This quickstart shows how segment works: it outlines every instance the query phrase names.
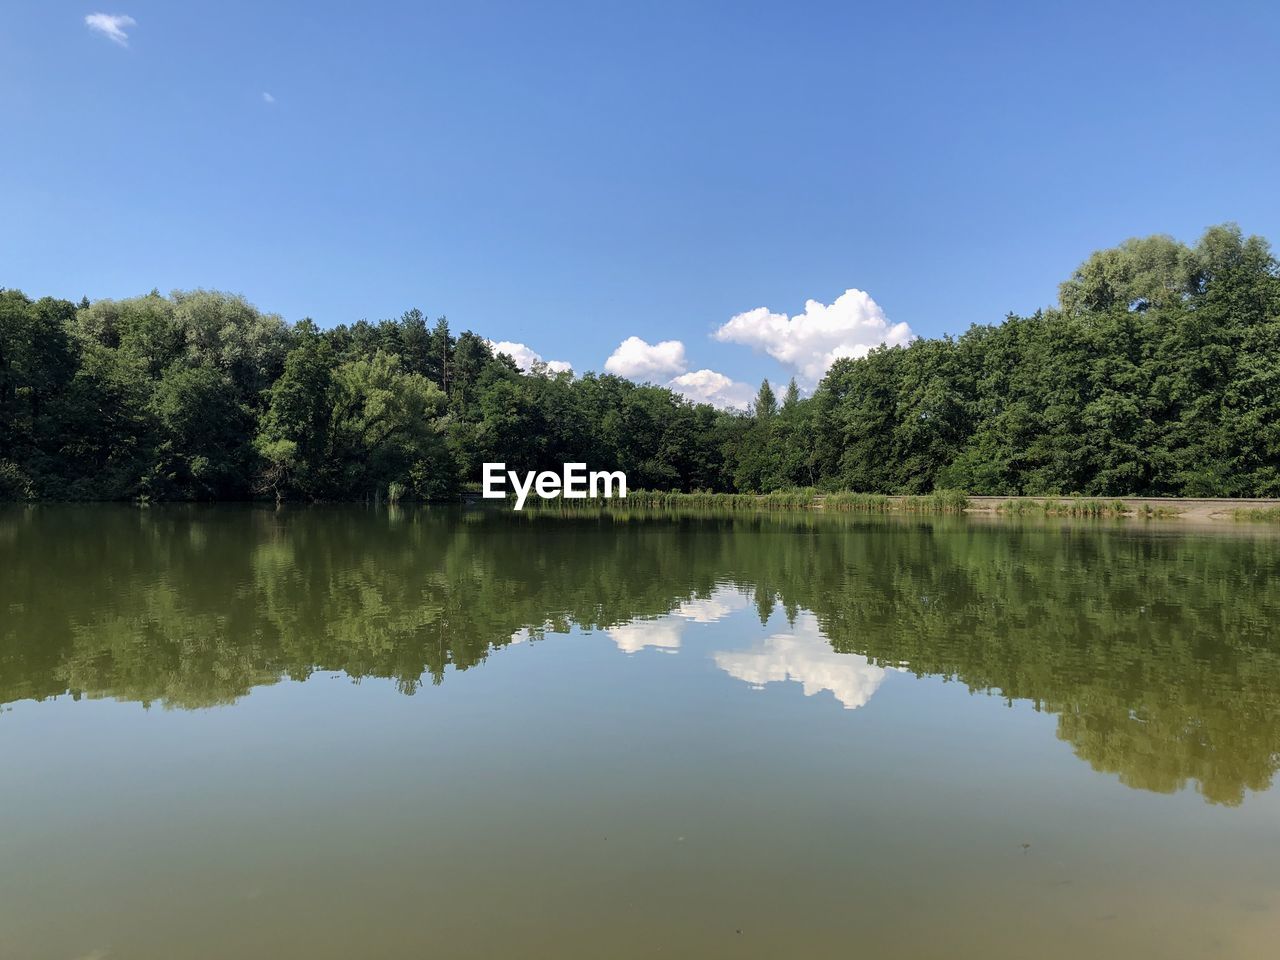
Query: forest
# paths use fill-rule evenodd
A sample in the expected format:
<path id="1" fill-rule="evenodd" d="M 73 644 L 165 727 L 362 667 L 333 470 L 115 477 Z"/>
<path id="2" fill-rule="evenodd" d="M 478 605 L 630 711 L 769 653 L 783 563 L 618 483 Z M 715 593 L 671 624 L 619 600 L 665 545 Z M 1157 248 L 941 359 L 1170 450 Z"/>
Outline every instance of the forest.
<path id="1" fill-rule="evenodd" d="M 1193 247 L 1159 234 L 1091 254 L 1060 286 L 1057 305 L 1033 313 L 836 362 L 809 396 L 763 382 L 751 410 L 727 411 L 691 402 L 668 388 L 600 374 L 522 370 L 483 336 L 411 309 L 398 318 L 320 328 L 308 318 L 291 323 L 232 294 L 203 290 L 79 302 L 0 289 L 0 500 L 282 500 L 449 499 L 478 482 L 481 462 L 501 461 L 518 471 L 557 469 L 567 460 L 627 473 L 629 489 L 766 492 L 796 488 L 915 494 L 943 488 L 998 495 L 1280 496 L 1280 270 L 1267 242 L 1230 224 L 1211 227 Z"/>

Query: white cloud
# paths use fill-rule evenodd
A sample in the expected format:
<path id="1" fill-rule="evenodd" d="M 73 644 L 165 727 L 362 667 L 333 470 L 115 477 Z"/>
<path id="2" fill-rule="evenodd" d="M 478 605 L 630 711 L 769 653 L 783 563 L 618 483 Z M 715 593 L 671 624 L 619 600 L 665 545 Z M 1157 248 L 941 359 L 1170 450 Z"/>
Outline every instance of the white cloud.
<path id="1" fill-rule="evenodd" d="M 834 361 L 844 357 L 862 357 L 874 347 L 884 343 L 895 345 L 908 343 L 912 336 L 909 326 L 904 323 L 890 325 L 881 307 L 864 291 L 849 288 L 829 306 L 814 300 L 807 300 L 804 313 L 789 317 L 761 307 L 736 315 L 715 331 L 714 336 L 718 341 L 742 344 L 764 352 L 793 369 L 810 385 L 816 384 Z"/>
<path id="2" fill-rule="evenodd" d="M 700 623 L 716 622 L 738 611 L 749 607 L 751 603 L 750 597 L 744 593 L 731 587 L 723 586 L 715 589 L 708 598 L 696 598 L 682 602 L 674 611 L 675 615 L 690 621 Z"/>
<path id="3" fill-rule="evenodd" d="M 884 668 L 874 665 L 861 655 L 836 653 L 822 635 L 815 616 L 807 612 L 797 618 L 794 633 L 773 635 L 749 650 L 717 652 L 713 657 L 717 666 L 734 677 L 760 688 L 769 682 L 793 681 L 801 683 L 805 696 L 812 696 L 824 690 L 831 692 L 846 709 L 855 709 L 866 704 L 882 683 L 887 673 Z"/>
<path id="4" fill-rule="evenodd" d="M 676 339 L 650 344 L 638 337 L 632 336 L 624 340 L 605 362 L 606 372 L 636 380 L 662 379 L 684 372 L 687 368 L 684 344 Z"/>
<path id="5" fill-rule="evenodd" d="M 490 341 L 488 343 L 495 354 L 502 353 L 510 356 L 523 371 L 528 372 L 532 369 L 535 363 L 544 363 L 547 373 L 572 372 L 572 367 L 568 362 L 557 360 L 545 361 L 542 356 L 523 343 L 507 341 Z"/>
<path id="6" fill-rule="evenodd" d="M 736 381 L 725 375 L 709 369 L 702 369 L 680 375 L 671 380 L 668 386 L 693 401 L 709 403 L 722 408 L 744 408 L 748 407 L 755 393 L 749 385 Z"/>
<path id="7" fill-rule="evenodd" d="M 656 619 L 634 621 L 607 629 L 606 633 L 624 653 L 635 653 L 647 647 L 652 647 L 664 652 L 675 653 L 680 648 L 683 623 L 678 619 L 667 616 Z"/>
<path id="8" fill-rule="evenodd" d="M 269 92 L 264 91 L 261 95 L 264 103 L 269 104 L 276 104 L 276 98 Z"/>
<path id="9" fill-rule="evenodd" d="M 688 364 L 684 343 L 678 340 L 669 340 L 651 344 L 636 336 L 630 336 L 621 343 L 604 363 L 607 372 L 634 380 L 660 383 L 671 378 L 665 385 L 695 402 L 705 402 L 724 408 L 743 408 L 749 405 L 753 392 L 750 387 L 714 370 L 704 369 L 686 372 Z"/>
<path id="10" fill-rule="evenodd" d="M 121 46 L 128 46 L 128 35 L 124 28 L 136 26 L 136 21 L 131 17 L 126 15 L 99 13 L 91 13 L 84 18 L 86 25 L 92 30 L 101 34 Z"/>

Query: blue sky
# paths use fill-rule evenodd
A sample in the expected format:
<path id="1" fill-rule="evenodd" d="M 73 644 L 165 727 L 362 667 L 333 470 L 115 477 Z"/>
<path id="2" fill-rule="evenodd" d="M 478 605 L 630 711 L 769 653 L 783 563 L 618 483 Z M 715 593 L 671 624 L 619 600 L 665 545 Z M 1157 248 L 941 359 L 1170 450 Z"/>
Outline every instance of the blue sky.
<path id="1" fill-rule="evenodd" d="M 953 332 L 1052 302 L 1058 282 L 1094 248 L 1156 231 L 1193 241 L 1206 225 L 1236 219 L 1246 231 L 1280 238 L 1280 5 L 1258 3 L 760 4 L 734 3 L 238 3 L 10 1 L 0 13 L 0 106 L 6 121 L 0 167 L 6 226 L 0 233 L 0 284 L 79 299 L 202 286 L 238 291 L 263 308 L 324 324 L 394 316 L 411 306 L 582 370 L 599 369 L 628 337 L 612 368 L 661 382 L 685 373 L 688 389 L 723 401 L 740 388 L 688 376 L 709 369 L 737 382 L 814 378 L 829 358 L 879 340 Z M 85 22 L 98 12 L 127 20 Z"/>

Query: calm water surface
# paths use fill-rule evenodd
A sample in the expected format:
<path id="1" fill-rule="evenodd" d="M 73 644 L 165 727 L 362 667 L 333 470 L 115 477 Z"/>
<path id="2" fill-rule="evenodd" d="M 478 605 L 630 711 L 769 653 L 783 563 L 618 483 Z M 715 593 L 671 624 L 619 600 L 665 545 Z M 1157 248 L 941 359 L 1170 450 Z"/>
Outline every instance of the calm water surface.
<path id="1" fill-rule="evenodd" d="M 1259 530 L 1196 532 L 1174 525 L 1013 524 L 836 517 L 577 519 L 424 509 L 95 507 L 4 508 L 0 524 L 0 958 L 96 958 L 888 957 L 893 958 L 1276 957 L 1280 945 L 1280 591 L 1280 540 Z"/>

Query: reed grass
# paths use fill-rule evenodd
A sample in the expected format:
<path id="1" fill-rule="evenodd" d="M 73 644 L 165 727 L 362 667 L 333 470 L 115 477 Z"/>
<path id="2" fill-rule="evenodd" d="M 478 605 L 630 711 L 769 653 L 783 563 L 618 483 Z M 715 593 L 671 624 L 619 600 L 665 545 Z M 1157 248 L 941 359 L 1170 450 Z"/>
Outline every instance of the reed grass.
<path id="1" fill-rule="evenodd" d="M 996 513 L 1011 516 L 1056 516 L 1089 518 L 1134 517 L 1149 519 L 1168 519 L 1180 516 L 1185 508 L 1144 503 L 1133 505 L 1120 498 L 1090 498 L 1073 495 L 1068 497 L 1022 498 L 1012 498 L 993 507 Z"/>
<path id="2" fill-rule="evenodd" d="M 927 495 L 897 496 L 848 492 L 836 492 L 824 495 L 821 502 L 823 509 L 841 512 L 898 512 L 927 514 L 950 513 L 963 513 L 968 506 L 968 498 L 963 492 L 950 490 L 939 490 Z"/>
<path id="3" fill-rule="evenodd" d="M 925 495 L 896 497 L 884 495 L 847 492 L 823 493 L 812 488 L 799 488 L 762 494 L 740 493 L 717 493 L 706 491 L 683 492 L 636 490 L 629 492 L 625 499 L 587 499 L 538 501 L 527 503 L 525 509 L 553 510 L 558 511 L 648 509 L 696 511 L 704 510 L 752 512 L 798 510 L 814 510 L 881 513 L 898 512 L 926 514 L 962 513 L 968 505 L 968 498 L 961 492 L 944 490 Z"/>
<path id="4" fill-rule="evenodd" d="M 1138 509 L 1138 515 L 1145 518 L 1158 519 L 1164 519 L 1175 518 L 1181 515 L 1185 511 L 1177 508 L 1161 506 L 1155 506 L 1145 503 Z"/>
<path id="5" fill-rule="evenodd" d="M 1073 497 L 1064 499 L 1047 498 L 1043 499 L 1010 499 L 996 506 L 995 512 L 1012 516 L 1024 516 L 1028 515 L 1096 518 L 1128 516 L 1131 511 L 1124 501 L 1116 499 L 1107 500 L 1094 498 Z M 1147 506 L 1148 512 L 1138 511 L 1142 516 L 1175 515 L 1171 512 L 1162 514 L 1165 508 L 1154 508 Z"/>
<path id="6" fill-rule="evenodd" d="M 1262 522 L 1280 522 L 1280 506 L 1260 508 L 1242 508 L 1234 509 L 1231 513 L 1234 520 Z"/>

